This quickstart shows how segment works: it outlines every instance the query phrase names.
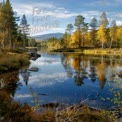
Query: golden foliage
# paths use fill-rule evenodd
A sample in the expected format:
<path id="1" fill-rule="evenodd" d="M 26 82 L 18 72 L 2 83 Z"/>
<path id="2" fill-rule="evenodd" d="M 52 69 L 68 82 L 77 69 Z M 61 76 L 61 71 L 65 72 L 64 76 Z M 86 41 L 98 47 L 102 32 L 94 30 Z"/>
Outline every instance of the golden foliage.
<path id="1" fill-rule="evenodd" d="M 107 42 L 107 37 L 106 28 L 102 25 L 101 25 L 97 33 L 97 39 L 101 41 L 103 43 Z"/>
<path id="2" fill-rule="evenodd" d="M 121 27 L 117 29 L 117 39 L 121 40 L 122 42 L 122 27 Z"/>
<path id="3" fill-rule="evenodd" d="M 73 58 L 72 63 L 72 67 L 77 71 L 81 70 L 80 69 L 80 65 L 81 59 L 79 58 Z"/>
<path id="4" fill-rule="evenodd" d="M 97 70 L 98 78 L 100 82 L 100 86 L 102 90 L 104 88 L 105 80 L 106 82 L 105 75 L 106 71 L 105 73 L 106 65 L 105 63 L 101 63 L 97 65 Z"/>
<path id="5" fill-rule="evenodd" d="M 78 46 L 79 42 L 79 38 L 81 38 L 81 33 L 80 32 L 76 30 L 72 35 L 71 38 L 72 40 L 70 44 L 74 46 L 74 47 Z M 80 34 L 79 35 L 79 33 L 80 33 Z"/>

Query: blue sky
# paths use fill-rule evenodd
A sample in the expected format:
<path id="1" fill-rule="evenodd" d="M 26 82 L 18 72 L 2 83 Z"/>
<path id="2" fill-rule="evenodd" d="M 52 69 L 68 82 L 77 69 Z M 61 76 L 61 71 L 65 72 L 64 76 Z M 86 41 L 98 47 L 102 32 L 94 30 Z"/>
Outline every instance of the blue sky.
<path id="1" fill-rule="evenodd" d="M 56 32 L 64 32 L 67 24 L 72 23 L 74 26 L 74 21 L 76 16 L 79 15 L 81 15 L 85 17 L 85 21 L 89 23 L 92 18 L 92 17 L 96 17 L 99 21 L 99 18 L 102 12 L 105 11 L 107 15 L 109 21 L 116 20 L 117 24 L 120 25 L 122 24 L 122 0 L 60 0 L 62 1 L 56 0 L 11 0 L 12 5 L 14 9 L 18 14 L 19 16 L 23 16 L 21 15 L 26 14 L 27 19 L 31 29 L 31 35 L 35 35 L 47 33 Z"/>

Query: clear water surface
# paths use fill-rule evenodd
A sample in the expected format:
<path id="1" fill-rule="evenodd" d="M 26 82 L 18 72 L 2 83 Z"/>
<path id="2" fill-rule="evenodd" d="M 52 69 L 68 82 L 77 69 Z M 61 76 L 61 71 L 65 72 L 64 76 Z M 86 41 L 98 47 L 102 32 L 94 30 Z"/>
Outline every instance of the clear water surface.
<path id="1" fill-rule="evenodd" d="M 67 53 L 63 54 L 61 53 L 49 54 L 45 53 L 41 53 L 41 57 L 39 58 L 35 61 L 31 60 L 31 64 L 30 64 L 29 68 L 35 67 L 38 68 L 38 71 L 32 71 L 24 70 L 20 71 L 19 76 L 19 84 L 21 84 L 21 86 L 17 87 L 17 88 L 14 95 L 14 100 L 18 101 L 22 103 L 26 102 L 32 105 L 38 104 L 42 105 L 43 104 L 49 103 L 72 104 L 81 103 L 81 102 L 90 106 L 96 107 L 99 108 L 113 108 L 114 106 L 119 107 L 122 105 L 122 95 L 121 97 L 122 91 L 122 61 L 121 56 L 87 56 L 79 54 L 73 53 Z"/>

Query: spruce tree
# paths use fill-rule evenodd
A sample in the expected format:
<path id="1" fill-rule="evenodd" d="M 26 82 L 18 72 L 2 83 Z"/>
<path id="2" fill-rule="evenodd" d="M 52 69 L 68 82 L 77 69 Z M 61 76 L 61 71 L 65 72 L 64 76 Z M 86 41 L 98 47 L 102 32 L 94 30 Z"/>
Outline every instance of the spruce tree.
<path id="1" fill-rule="evenodd" d="M 15 19 L 13 10 L 9 0 L 6 0 L 5 7 L 5 11 L 6 25 L 7 34 L 8 38 L 7 39 L 9 43 L 9 48 L 12 49 L 13 47 L 14 39 L 14 35 L 18 34 L 17 33 L 17 28 L 16 19 Z"/>
<path id="2" fill-rule="evenodd" d="M 25 14 L 24 14 L 21 19 L 20 26 L 21 32 L 22 30 L 23 38 L 23 48 L 25 48 L 26 44 L 26 37 L 29 33 L 29 23 L 28 25 L 27 20 Z"/>
<path id="3" fill-rule="evenodd" d="M 1 45 L 3 48 L 8 47 L 11 49 L 13 48 L 15 38 L 17 34 L 17 30 L 16 17 L 14 15 L 13 9 L 11 5 L 9 0 L 5 0 L 7 1 L 5 3 L 4 0 L 0 7 L 0 33 L 1 37 L 0 35 L 1 41 Z"/>
<path id="4" fill-rule="evenodd" d="M 78 33 L 79 38 L 78 36 L 79 40 L 78 38 L 79 42 L 78 46 L 80 49 L 81 43 L 82 40 L 82 45 L 83 47 L 84 45 L 83 39 L 81 39 L 81 32 L 82 34 L 86 32 L 88 28 L 87 24 L 88 26 L 88 24 L 84 22 L 85 18 L 83 16 L 79 15 L 77 16 L 76 16 L 75 20 L 75 24 L 74 25 L 76 26 L 76 30 L 79 34 Z"/>
<path id="5" fill-rule="evenodd" d="M 97 19 L 94 17 L 93 17 L 90 23 L 91 30 L 90 34 L 92 46 L 95 47 L 96 43 L 96 32 L 98 25 Z"/>
<path id="6" fill-rule="evenodd" d="M 5 28 L 6 23 L 5 12 L 5 2 L 3 1 L 4 2 L 0 4 L 0 47 L 3 48 L 5 47 L 5 42 L 6 44 L 5 40 L 6 35 L 7 37 L 6 32 L 6 26 Z"/>

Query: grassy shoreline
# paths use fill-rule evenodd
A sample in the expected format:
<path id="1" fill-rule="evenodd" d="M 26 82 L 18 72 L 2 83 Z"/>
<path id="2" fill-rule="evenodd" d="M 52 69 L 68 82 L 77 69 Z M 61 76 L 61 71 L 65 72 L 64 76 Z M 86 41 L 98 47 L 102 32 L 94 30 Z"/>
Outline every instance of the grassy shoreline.
<path id="1" fill-rule="evenodd" d="M 12 51 L 4 51 L 6 52 L 1 52 L 0 55 L 0 73 L 3 73 L 16 70 L 19 70 L 20 68 L 28 66 L 30 64 L 29 59 L 29 57 L 27 53 L 23 51 L 22 53 L 22 51 L 18 52 Z"/>
<path id="2" fill-rule="evenodd" d="M 0 112 L 0 120 L 1 120 L 5 122 L 11 121 L 18 122 L 18 121 L 23 122 L 64 122 L 65 119 L 68 122 L 104 122 L 119 122 L 119 121 L 113 113 L 102 110 L 98 110 L 87 107 L 89 106 L 81 105 L 79 104 L 67 107 L 58 111 L 54 111 L 54 109 L 52 108 L 48 108 L 44 111 L 42 112 L 38 112 L 40 111 L 32 109 L 35 108 L 31 106 L 26 103 L 23 104 L 23 105 L 17 102 L 13 101 L 9 94 L 4 90 L 1 90 L 0 95 L 0 108 L 2 108 Z"/>
<path id="3" fill-rule="evenodd" d="M 87 54 L 100 55 L 122 55 L 122 49 L 88 49 L 86 50 L 85 51 L 84 49 L 83 54 Z"/>
<path id="4" fill-rule="evenodd" d="M 122 55 L 122 49 L 108 49 L 110 48 L 106 49 L 100 49 L 102 48 L 98 49 L 94 49 L 80 48 L 69 48 L 65 49 L 62 49 L 52 50 L 49 52 L 66 52 L 79 53 L 84 54 L 97 55 Z"/>

